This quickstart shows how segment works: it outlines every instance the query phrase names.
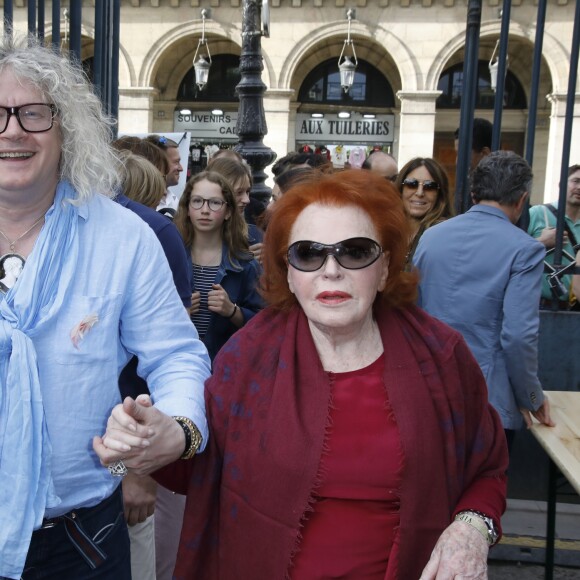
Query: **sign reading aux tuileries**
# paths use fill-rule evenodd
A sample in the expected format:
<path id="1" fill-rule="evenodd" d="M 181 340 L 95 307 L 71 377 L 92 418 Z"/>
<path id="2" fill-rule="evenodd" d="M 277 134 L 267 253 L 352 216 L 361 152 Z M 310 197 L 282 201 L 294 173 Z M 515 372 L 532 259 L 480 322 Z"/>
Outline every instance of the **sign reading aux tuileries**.
<path id="1" fill-rule="evenodd" d="M 325 143 L 354 143 L 363 144 L 392 143 L 394 139 L 394 115 L 378 115 L 373 119 L 352 118 L 348 119 L 341 119 L 336 115 L 327 115 L 320 119 L 313 118 L 308 114 L 297 114 L 296 121 L 295 139 L 300 142 Z"/>

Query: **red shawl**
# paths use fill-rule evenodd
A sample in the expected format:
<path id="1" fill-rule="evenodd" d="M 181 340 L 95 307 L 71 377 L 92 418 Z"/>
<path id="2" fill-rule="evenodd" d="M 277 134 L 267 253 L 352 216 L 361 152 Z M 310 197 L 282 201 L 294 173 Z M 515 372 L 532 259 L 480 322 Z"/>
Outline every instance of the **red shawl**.
<path id="1" fill-rule="evenodd" d="M 297 307 L 288 314 L 265 309 L 228 342 L 215 360 L 213 376 L 206 382 L 206 402 L 211 435 L 207 450 L 193 461 L 173 463 L 158 474 L 161 483 L 188 496 L 175 576 L 176 580 L 282 580 L 287 577 L 294 551 L 299 548 L 301 520 L 310 503 L 324 442 L 331 383 L 323 370 L 303 311 Z M 498 417 L 488 403 L 485 382 L 478 365 L 459 334 L 415 307 L 404 310 L 383 309 L 376 313 L 386 355 L 384 382 L 400 433 L 404 456 L 402 479 L 399 540 L 392 553 L 385 579 L 418 579 L 441 532 L 449 525 L 455 512 L 469 507 L 490 514 L 498 524 L 505 507 L 505 475 L 508 459 L 504 433 Z"/>

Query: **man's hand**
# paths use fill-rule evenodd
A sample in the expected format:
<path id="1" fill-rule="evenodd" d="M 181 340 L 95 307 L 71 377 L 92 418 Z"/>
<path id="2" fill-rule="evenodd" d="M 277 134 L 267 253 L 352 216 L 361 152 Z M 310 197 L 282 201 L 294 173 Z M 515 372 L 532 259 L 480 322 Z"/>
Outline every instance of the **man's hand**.
<path id="1" fill-rule="evenodd" d="M 487 558 L 489 549 L 486 540 L 478 530 L 464 522 L 457 521 L 453 523 L 443 531 L 419 580 L 452 580 L 461 578 L 463 580 L 487 580 Z"/>
<path id="2" fill-rule="evenodd" d="M 146 475 L 179 458 L 183 453 L 185 446 L 185 435 L 183 430 L 175 420 L 152 406 L 148 395 L 140 395 L 135 402 L 130 396 L 114 408 L 108 420 L 106 433 L 102 438 L 97 436 L 93 440 L 93 447 L 105 467 L 120 460 L 137 475 Z"/>
<path id="3" fill-rule="evenodd" d="M 529 430 L 533 423 L 531 416 L 533 416 L 538 421 L 542 424 L 550 427 L 554 427 L 555 423 L 551 420 L 550 405 L 547 396 L 544 401 L 537 411 L 532 411 L 525 409 L 520 409 L 520 411 L 523 416 L 526 426 Z"/>
<path id="4" fill-rule="evenodd" d="M 153 514 L 156 500 L 157 484 L 150 476 L 138 476 L 132 473 L 128 473 L 122 480 L 122 488 L 125 518 L 128 525 L 133 526 L 138 523 L 144 522 L 147 518 Z"/>
<path id="5" fill-rule="evenodd" d="M 542 230 L 540 235 L 537 239 L 548 249 L 555 247 L 556 239 L 556 228 L 552 227 L 547 227 Z M 564 244 L 568 243 L 568 236 L 566 232 L 564 232 L 563 239 Z"/>

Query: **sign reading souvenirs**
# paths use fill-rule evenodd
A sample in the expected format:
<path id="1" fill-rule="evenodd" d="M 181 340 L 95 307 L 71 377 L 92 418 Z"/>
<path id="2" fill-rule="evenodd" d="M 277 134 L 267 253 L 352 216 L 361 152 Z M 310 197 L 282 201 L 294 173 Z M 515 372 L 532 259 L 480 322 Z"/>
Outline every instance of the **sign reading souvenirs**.
<path id="1" fill-rule="evenodd" d="M 193 111 L 189 114 L 183 114 L 175 110 L 174 117 L 174 132 L 180 132 L 187 131 L 191 133 L 192 141 L 208 141 L 212 142 L 227 141 L 237 141 L 238 139 L 236 132 L 237 112 L 226 112 L 221 115 L 216 115 L 206 112 Z"/>
<path id="2" fill-rule="evenodd" d="M 394 139 L 394 115 L 379 115 L 374 119 L 341 119 L 334 115 L 327 115 L 321 119 L 312 118 L 309 114 L 297 114 L 296 119 L 295 139 L 300 142 L 355 143 L 363 144 L 372 143 L 392 143 Z"/>

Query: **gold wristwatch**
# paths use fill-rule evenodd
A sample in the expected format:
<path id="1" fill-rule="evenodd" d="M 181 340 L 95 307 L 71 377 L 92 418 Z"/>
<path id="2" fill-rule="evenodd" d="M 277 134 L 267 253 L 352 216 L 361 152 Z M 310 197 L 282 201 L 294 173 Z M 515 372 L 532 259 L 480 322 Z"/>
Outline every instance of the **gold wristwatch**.
<path id="1" fill-rule="evenodd" d="M 185 450 L 179 459 L 188 460 L 193 458 L 201 445 L 203 440 L 201 433 L 194 423 L 189 418 L 182 416 L 175 416 L 173 417 L 183 430 L 185 435 Z"/>

